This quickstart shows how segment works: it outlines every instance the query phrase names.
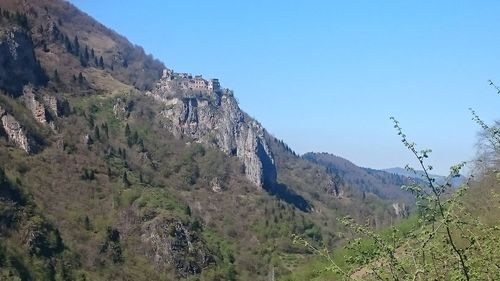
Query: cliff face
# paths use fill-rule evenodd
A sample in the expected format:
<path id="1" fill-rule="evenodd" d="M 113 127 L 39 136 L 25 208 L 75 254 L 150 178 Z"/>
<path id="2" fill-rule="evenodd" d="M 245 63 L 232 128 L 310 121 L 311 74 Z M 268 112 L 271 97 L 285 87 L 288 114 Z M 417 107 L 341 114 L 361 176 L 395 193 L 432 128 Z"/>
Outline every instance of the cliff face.
<path id="1" fill-rule="evenodd" d="M 5 110 L 0 106 L 0 113 L 1 125 L 7 136 L 8 140 L 14 144 L 28 153 L 30 153 L 32 150 L 31 146 L 29 142 L 28 137 L 25 130 L 19 122 L 11 115 L 5 112 Z"/>
<path id="2" fill-rule="evenodd" d="M 160 115 L 166 119 L 165 125 L 173 134 L 180 138 L 185 137 L 217 147 L 229 155 L 237 156 L 242 160 L 246 177 L 253 183 L 259 187 L 272 187 L 276 182 L 276 169 L 273 156 L 264 135 L 264 128 L 257 122 L 244 113 L 239 107 L 231 91 L 227 90 L 211 90 L 201 89 L 180 91 L 171 85 L 183 84 L 188 78 L 173 79 L 164 75 L 153 91 L 147 93 L 165 105 Z"/>
<path id="3" fill-rule="evenodd" d="M 32 40 L 29 34 L 21 28 L 13 26 L 0 28 L 0 88 L 15 95 L 21 95 L 24 85 L 31 83 L 35 85 L 41 85 L 47 82 L 47 78 L 43 70 L 37 61 L 34 52 L 34 48 Z"/>
<path id="4" fill-rule="evenodd" d="M 48 125 L 55 131 L 55 126 L 53 121 L 58 115 L 58 102 L 56 97 L 47 95 L 40 96 L 40 94 L 34 89 L 32 85 L 26 85 L 23 89 L 23 95 L 21 99 L 25 105 L 30 111 L 36 121 L 44 125 Z"/>

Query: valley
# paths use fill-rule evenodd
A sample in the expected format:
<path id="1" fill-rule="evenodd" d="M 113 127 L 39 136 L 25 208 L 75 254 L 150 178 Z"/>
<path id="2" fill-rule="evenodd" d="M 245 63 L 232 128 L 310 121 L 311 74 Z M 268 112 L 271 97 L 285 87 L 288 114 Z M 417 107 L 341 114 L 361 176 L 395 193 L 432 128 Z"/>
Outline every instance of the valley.
<path id="1" fill-rule="evenodd" d="M 300 155 L 241 108 L 237 99 L 238 89 L 228 89 L 217 79 L 176 72 L 121 35 L 101 24 L 68 2 L 60 0 L 2 0 L 0 7 L 0 280 L 337 280 L 337 273 L 319 271 L 330 266 L 314 249 L 334 249 L 334 261 L 350 272 L 369 264 L 369 260 L 352 262 L 345 257 L 356 252 L 348 247 L 360 235 L 342 221 L 345 217 L 388 239 L 406 239 L 415 227 L 428 227 L 418 216 L 418 197 L 400 186 L 415 184 L 415 179 L 407 174 L 360 167 L 334 154 L 310 152 Z M 494 170 L 472 184 L 483 188 L 465 196 L 466 206 L 487 219 L 486 225 L 494 227 L 498 200 L 484 195 L 499 186 Z M 370 251 L 377 247 L 370 242 L 360 242 Z M 389 229 L 399 229 L 394 237 Z M 462 187 L 464 179 L 453 188 Z M 307 241 L 306 247 L 296 240 Z M 481 201 L 471 200 L 476 195 Z"/>

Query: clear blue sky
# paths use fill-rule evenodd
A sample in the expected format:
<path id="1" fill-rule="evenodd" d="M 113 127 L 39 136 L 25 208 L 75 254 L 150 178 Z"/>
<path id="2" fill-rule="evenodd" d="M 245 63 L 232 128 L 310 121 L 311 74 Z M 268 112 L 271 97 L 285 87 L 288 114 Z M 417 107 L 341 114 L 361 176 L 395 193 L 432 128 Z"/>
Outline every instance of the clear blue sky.
<path id="1" fill-rule="evenodd" d="M 325 151 L 344 157 L 361 166 L 376 168 L 403 166 L 410 162 L 410 155 L 402 146 L 389 119 L 390 115 L 397 117 L 409 136 L 422 148 L 432 148 L 434 152 L 431 159 L 438 173 L 446 173 L 450 165 L 473 156 L 478 126 L 472 121 L 468 108 L 472 107 L 488 122 L 500 117 L 500 98 L 487 84 L 488 78 L 500 82 L 500 1 L 275 1 L 263 0 L 243 1 L 225 0 L 198 1 L 186 0 L 178 1 L 71 0 L 75 5 L 109 27 L 122 34 L 177 71 L 219 78 L 224 86 L 233 89 L 243 109 L 258 120 L 277 138 L 282 139 L 298 152 Z"/>

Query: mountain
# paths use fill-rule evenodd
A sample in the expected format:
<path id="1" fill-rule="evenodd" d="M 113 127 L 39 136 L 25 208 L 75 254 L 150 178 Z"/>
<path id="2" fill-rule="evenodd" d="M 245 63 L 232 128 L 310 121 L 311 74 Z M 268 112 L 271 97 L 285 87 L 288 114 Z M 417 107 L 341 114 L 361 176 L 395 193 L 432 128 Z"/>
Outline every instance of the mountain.
<path id="1" fill-rule="evenodd" d="M 292 243 L 292 234 L 302 235 L 316 245 L 335 246 L 351 236 L 336 219 L 346 215 L 375 227 L 382 227 L 401 217 L 400 204 L 411 204 L 400 191 L 396 180 L 366 169 L 361 174 L 354 166 L 344 165 L 335 170 L 321 162 L 299 156 L 239 108 L 232 90 L 224 88 L 218 80 L 174 72 L 120 35 L 102 25 L 67 2 L 59 0 L 2 0 L 0 4 L 0 238 L 0 280 L 267 280 L 271 270 L 278 277 L 293 269 L 312 253 Z"/>
<path id="2" fill-rule="evenodd" d="M 406 170 L 408 169 L 397 167 L 385 169 L 383 171 L 393 174 L 402 176 L 408 178 L 419 180 L 423 180 L 425 177 L 425 172 L 421 170 L 417 170 L 414 172 Z M 456 188 L 462 185 L 467 182 L 467 178 L 461 174 L 460 176 L 449 179 L 449 183 L 450 183 L 452 187 Z M 445 184 L 447 180 L 446 176 L 437 175 L 433 174 L 428 175 L 434 179 L 437 184 Z"/>
<path id="3" fill-rule="evenodd" d="M 406 183 L 405 177 L 383 171 L 368 168 L 364 168 L 357 166 L 348 160 L 341 157 L 326 153 L 315 153 L 311 152 L 303 155 L 305 159 L 326 167 L 328 170 L 339 178 L 344 182 L 355 186 L 360 190 L 367 192 L 371 192 L 383 198 L 391 199 L 392 198 L 400 198 L 406 196 L 407 194 L 399 188 Z"/>
<path id="4" fill-rule="evenodd" d="M 326 153 L 318 153 L 310 152 L 303 155 L 304 158 L 312 162 L 325 167 L 330 174 L 333 174 L 339 185 L 348 185 L 355 188 L 363 192 L 363 194 L 370 193 L 374 194 L 380 198 L 390 200 L 401 201 L 394 203 L 395 212 L 400 213 L 399 209 L 405 209 L 404 214 L 408 216 L 408 207 L 412 205 L 413 199 L 411 195 L 401 189 L 401 186 L 408 183 L 407 177 L 401 175 L 373 169 L 360 167 L 341 157 Z"/>
<path id="5" fill-rule="evenodd" d="M 276 169 L 271 151 L 264 135 L 265 130 L 260 124 L 241 111 L 233 94 L 229 89 L 222 89 L 217 79 L 206 80 L 199 76 L 195 76 L 185 73 L 175 73 L 171 70 L 165 70 L 163 75 L 152 92 L 147 93 L 166 107 L 159 113 L 165 118 L 165 126 L 175 135 L 181 137 L 188 137 L 196 141 L 212 145 L 230 155 L 237 156 L 243 162 L 245 174 L 250 181 L 259 187 L 271 187 L 276 184 Z"/>

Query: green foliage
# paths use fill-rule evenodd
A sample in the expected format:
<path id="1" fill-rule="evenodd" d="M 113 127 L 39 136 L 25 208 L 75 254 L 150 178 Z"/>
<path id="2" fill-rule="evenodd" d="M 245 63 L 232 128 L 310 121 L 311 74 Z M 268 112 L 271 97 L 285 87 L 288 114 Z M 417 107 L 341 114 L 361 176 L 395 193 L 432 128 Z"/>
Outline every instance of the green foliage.
<path id="1" fill-rule="evenodd" d="M 93 169 L 89 169 L 85 168 L 82 175 L 81 174 L 81 179 L 84 180 L 90 181 L 95 180 L 95 170 Z"/>
<path id="2" fill-rule="evenodd" d="M 100 131 L 98 126 L 95 126 L 94 129 L 94 137 L 95 139 L 100 141 L 101 139 Z"/>
<path id="3" fill-rule="evenodd" d="M 408 141 L 397 121 L 393 119 L 394 125 L 402 139 L 403 144 L 408 148 L 417 159 L 425 175 L 426 186 L 419 183 L 403 186 L 416 196 L 419 218 L 419 224 L 403 237 L 397 236 L 397 229 L 393 229 L 393 236 L 385 239 L 364 226 L 355 223 L 347 218 L 343 220 L 344 225 L 352 229 L 356 234 L 364 236 L 373 241 L 378 246 L 368 251 L 361 250 L 359 239 L 354 241 L 353 245 L 359 249 L 359 254 L 351 257 L 351 262 L 364 266 L 365 273 L 360 275 L 370 279 L 393 280 L 437 279 L 442 280 L 480 280 L 495 279 L 499 277 L 499 271 L 492 270 L 500 259 L 499 255 L 490 250 L 500 245 L 498 223 L 491 225 L 486 225 L 479 219 L 473 216 L 463 203 L 463 198 L 469 188 L 467 185 L 450 194 L 449 189 L 451 185 L 448 181 L 458 176 L 464 163 L 451 167 L 446 183 L 437 185 L 427 171 L 433 168 L 425 164 L 425 159 L 429 156 L 430 150 L 417 151 L 415 143 Z"/>
<path id="4" fill-rule="evenodd" d="M 122 263 L 123 261 L 122 247 L 120 241 L 120 232 L 116 229 L 111 227 L 107 227 L 105 235 L 104 240 L 100 247 L 100 253 L 106 255 L 110 258 L 113 263 Z M 102 264 L 105 261 L 101 261 Z"/>
<path id="5" fill-rule="evenodd" d="M 0 168 L 0 234 L 2 238 L 0 242 L 0 280 L 55 280 L 57 276 L 65 276 L 69 279 L 71 274 L 68 270 L 74 260 L 66 255 L 67 251 L 57 228 L 46 219 L 34 203 L 21 192 L 16 184 L 12 183 L 2 168 Z"/>
<path id="6" fill-rule="evenodd" d="M 233 246 L 229 244 L 223 239 L 215 233 L 210 231 L 203 231 L 203 238 L 206 242 L 208 247 L 215 257 L 217 266 L 214 269 L 204 272 L 203 275 L 207 280 L 238 280 L 237 277 L 238 277 L 235 266 L 235 259 L 233 253 Z"/>
<path id="7" fill-rule="evenodd" d="M 185 212 L 185 206 L 181 204 L 174 198 L 164 190 L 158 189 L 154 189 L 144 193 L 139 197 L 135 201 L 140 210 L 143 217 L 147 217 L 153 213 L 175 214 L 177 215 L 184 216 Z"/>
<path id="8" fill-rule="evenodd" d="M 307 240 L 299 236 L 294 236 L 295 241 L 309 249 L 325 260 L 327 265 L 323 266 L 322 271 L 331 272 L 336 279 L 343 280 L 494 280 L 500 279 L 500 255 L 497 250 L 500 246 L 500 222 L 497 217 L 492 219 L 489 210 L 477 210 L 471 203 L 480 200 L 497 214 L 500 210 L 500 203 L 498 191 L 499 179 L 497 170 L 498 166 L 489 166 L 490 170 L 474 183 L 470 181 L 457 190 L 451 190 L 451 180 L 460 176 L 460 172 L 466 163 L 461 163 L 450 168 L 450 172 L 444 183 L 438 185 L 430 173 L 432 166 L 425 164 L 432 150 L 417 150 L 416 144 L 408 140 L 397 119 L 390 117 L 403 144 L 417 160 L 423 173 L 422 181 L 417 181 L 404 185 L 403 189 L 410 191 L 417 201 L 417 220 L 415 224 L 405 225 L 403 233 L 401 228 L 394 227 L 382 234 L 375 231 L 367 225 L 359 224 L 349 217 L 344 217 L 340 221 L 357 237 L 349 241 L 348 247 L 349 251 L 345 256 L 346 263 L 333 258 L 327 248 L 322 249 L 313 245 Z M 500 147 L 498 126 L 489 126 L 472 110 L 473 119 L 485 130 L 483 135 L 492 147 L 489 157 L 498 160 Z M 491 196 L 485 198 L 478 195 L 485 186 L 490 186 Z M 415 170 L 407 165 L 407 170 L 416 174 Z M 500 89 L 490 82 L 500 94 Z"/>
<path id="9" fill-rule="evenodd" d="M 124 171 L 123 174 L 122 178 L 123 184 L 127 187 L 129 187 L 131 184 L 128 178 L 127 171 Z"/>
<path id="10" fill-rule="evenodd" d="M 23 125 L 29 137 L 34 141 L 33 145 L 35 146 L 34 149 L 37 150 L 46 145 L 47 142 L 50 138 L 51 133 L 49 128 L 43 126 L 34 119 L 30 111 L 18 100 L 12 98 L 3 94 L 0 90 L 0 104 L 3 109 L 8 113 L 14 116 L 19 123 Z"/>
<path id="11" fill-rule="evenodd" d="M 131 133 L 131 132 L 128 122 L 125 127 L 125 137 L 129 137 Z"/>

